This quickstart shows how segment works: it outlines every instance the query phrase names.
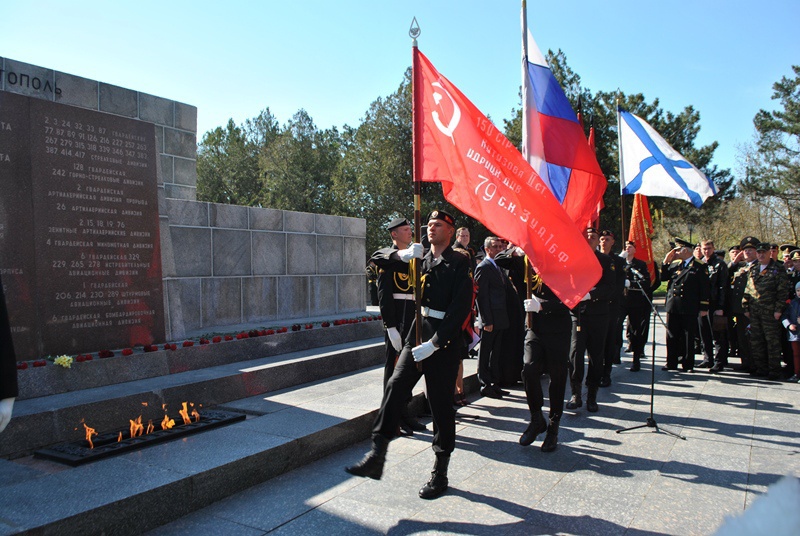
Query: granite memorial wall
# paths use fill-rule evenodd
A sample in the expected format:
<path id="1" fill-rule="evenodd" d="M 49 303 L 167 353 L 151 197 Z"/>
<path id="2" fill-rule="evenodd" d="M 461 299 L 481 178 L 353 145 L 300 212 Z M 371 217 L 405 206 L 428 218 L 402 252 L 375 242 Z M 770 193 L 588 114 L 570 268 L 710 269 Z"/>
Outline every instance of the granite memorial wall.
<path id="1" fill-rule="evenodd" d="M 363 219 L 196 202 L 196 108 L 186 104 L 0 57 L 0 272 L 9 302 L 14 340 L 21 360 L 51 354 L 74 353 L 178 339 L 197 332 L 218 330 L 230 325 L 361 311 L 365 309 L 364 270 L 366 227 Z"/>

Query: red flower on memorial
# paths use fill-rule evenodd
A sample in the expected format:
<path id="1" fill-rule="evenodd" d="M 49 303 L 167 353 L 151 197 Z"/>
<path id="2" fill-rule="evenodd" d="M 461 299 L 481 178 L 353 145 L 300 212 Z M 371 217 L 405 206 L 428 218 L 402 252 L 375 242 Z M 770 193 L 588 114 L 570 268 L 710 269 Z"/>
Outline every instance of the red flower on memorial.
<path id="1" fill-rule="evenodd" d="M 201 345 L 205 345 L 209 344 L 209 340 L 205 338 L 200 338 L 199 343 Z"/>
<path id="2" fill-rule="evenodd" d="M 107 358 L 113 357 L 115 353 L 109 350 L 102 350 L 98 352 L 98 357 L 102 359 Z"/>
<path id="3" fill-rule="evenodd" d="M 302 327 L 298 324 L 295 324 L 291 326 L 292 331 L 299 331 L 301 328 Z"/>
<path id="4" fill-rule="evenodd" d="M 259 330 L 258 333 L 259 336 L 266 336 L 267 334 L 267 330 Z"/>
<path id="5" fill-rule="evenodd" d="M 32 363 L 33 367 L 43 367 L 47 365 L 47 361 L 45 360 L 37 360 Z"/>
<path id="6" fill-rule="evenodd" d="M 78 362 L 82 362 L 90 361 L 94 360 L 92 354 L 82 354 L 77 356 L 76 355 L 75 361 Z"/>
<path id="7" fill-rule="evenodd" d="M 182 343 L 182 347 L 190 347 L 194 346 L 194 342 L 189 340 L 187 340 Z"/>
<path id="8" fill-rule="evenodd" d="M 28 363 L 26 362 L 18 362 L 17 365 L 17 369 L 20 370 L 24 370 L 28 368 Z"/>
<path id="9" fill-rule="evenodd" d="M 214 336 L 211 341 L 213 342 L 211 343 L 218 343 L 222 341 L 222 337 L 220 336 Z"/>
<path id="10" fill-rule="evenodd" d="M 329 321 L 325 321 L 323 322 L 322 322 L 321 326 L 324 328 L 330 327 L 330 323 Z"/>
<path id="11" fill-rule="evenodd" d="M 133 350 L 130 348 L 126 348 L 121 351 L 123 356 L 129 356 L 133 354 Z"/>
<path id="12" fill-rule="evenodd" d="M 248 334 L 244 332 L 242 332 L 238 334 L 237 333 L 236 338 L 238 340 L 240 340 L 249 338 Z"/>
<path id="13" fill-rule="evenodd" d="M 159 348 L 155 345 L 144 345 L 143 347 L 143 351 L 147 353 L 157 351 L 158 349 Z"/>
<path id="14" fill-rule="evenodd" d="M 233 340 L 233 336 L 229 335 L 225 335 L 224 338 L 225 341 L 229 341 Z"/>
<path id="15" fill-rule="evenodd" d="M 247 333 L 248 335 L 248 337 L 253 338 L 260 336 L 260 334 L 258 330 L 251 330 Z"/>
<path id="16" fill-rule="evenodd" d="M 308 330 L 313 329 L 313 325 L 314 324 L 310 323 L 304 326 L 306 330 Z"/>
<path id="17" fill-rule="evenodd" d="M 278 328 L 277 333 L 285 333 L 289 330 L 285 327 L 280 327 L 282 328 Z"/>
<path id="18" fill-rule="evenodd" d="M 271 335 L 275 334 L 275 330 L 271 329 L 267 329 L 266 331 L 265 329 L 265 335 Z"/>

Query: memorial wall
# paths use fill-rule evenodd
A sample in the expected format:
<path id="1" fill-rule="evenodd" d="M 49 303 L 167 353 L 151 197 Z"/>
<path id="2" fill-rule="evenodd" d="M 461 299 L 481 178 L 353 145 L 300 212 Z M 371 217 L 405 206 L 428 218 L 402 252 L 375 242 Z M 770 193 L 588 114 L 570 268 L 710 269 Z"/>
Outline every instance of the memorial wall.
<path id="1" fill-rule="evenodd" d="M 366 226 L 362 219 L 196 202 L 196 108 L 182 103 L 0 57 L 0 271 L 9 304 L 15 346 L 20 360 L 65 353 L 72 354 L 161 342 L 230 325 L 360 311 L 365 309 L 364 271 Z"/>

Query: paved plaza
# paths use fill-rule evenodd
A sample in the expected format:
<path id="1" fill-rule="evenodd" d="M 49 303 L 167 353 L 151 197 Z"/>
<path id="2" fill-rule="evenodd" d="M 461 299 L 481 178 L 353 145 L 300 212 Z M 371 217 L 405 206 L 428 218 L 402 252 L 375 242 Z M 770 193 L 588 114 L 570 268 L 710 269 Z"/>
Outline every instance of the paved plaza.
<path id="1" fill-rule="evenodd" d="M 637 373 L 629 372 L 630 354 L 612 372 L 613 386 L 599 390 L 600 412 L 591 415 L 585 408 L 564 412 L 557 451 L 545 455 L 539 448 L 543 435 L 530 447 L 520 447 L 517 439 L 526 426 L 528 412 L 521 384 L 509 389 L 511 393 L 503 401 L 471 395 L 469 406 L 458 411 L 458 440 L 450 466 L 450 490 L 434 502 L 419 499 L 416 492 L 427 479 L 434 457 L 430 449 L 431 432 L 392 441 L 382 481 L 351 477 L 342 468 L 359 460 L 370 446 L 366 440 L 232 496 L 148 533 L 153 535 L 368 534 L 474 534 L 508 535 L 557 534 L 713 534 L 728 516 L 740 515 L 769 486 L 786 474 L 800 475 L 800 385 L 765 381 L 729 371 L 715 376 L 699 368 L 694 374 L 661 371 L 665 356 L 664 335 L 660 325 L 657 331 L 654 416 L 658 426 L 684 436 L 685 440 L 649 427 L 618 434 L 618 429 L 645 424 L 650 414 L 650 362 Z M 292 399 L 291 389 L 266 397 L 275 402 Z M 379 386 L 381 372 L 377 367 L 368 372 Z M 474 374 L 475 360 L 468 360 L 467 374 Z M 372 389 L 378 406 L 379 389 Z"/>

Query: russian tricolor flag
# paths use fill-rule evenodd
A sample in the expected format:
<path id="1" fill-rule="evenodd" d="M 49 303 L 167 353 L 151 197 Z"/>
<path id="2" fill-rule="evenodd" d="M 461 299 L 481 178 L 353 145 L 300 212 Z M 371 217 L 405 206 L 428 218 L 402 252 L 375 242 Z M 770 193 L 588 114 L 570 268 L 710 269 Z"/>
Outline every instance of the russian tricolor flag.
<path id="1" fill-rule="evenodd" d="M 523 43 L 523 85 L 522 154 L 545 182 L 575 223 L 582 228 L 591 223 L 598 217 L 598 207 L 602 207 L 602 199 L 607 183 L 598 163 L 594 151 L 588 143 L 583 128 L 563 91 L 527 28 L 525 2 L 523 2 L 522 15 Z"/>

